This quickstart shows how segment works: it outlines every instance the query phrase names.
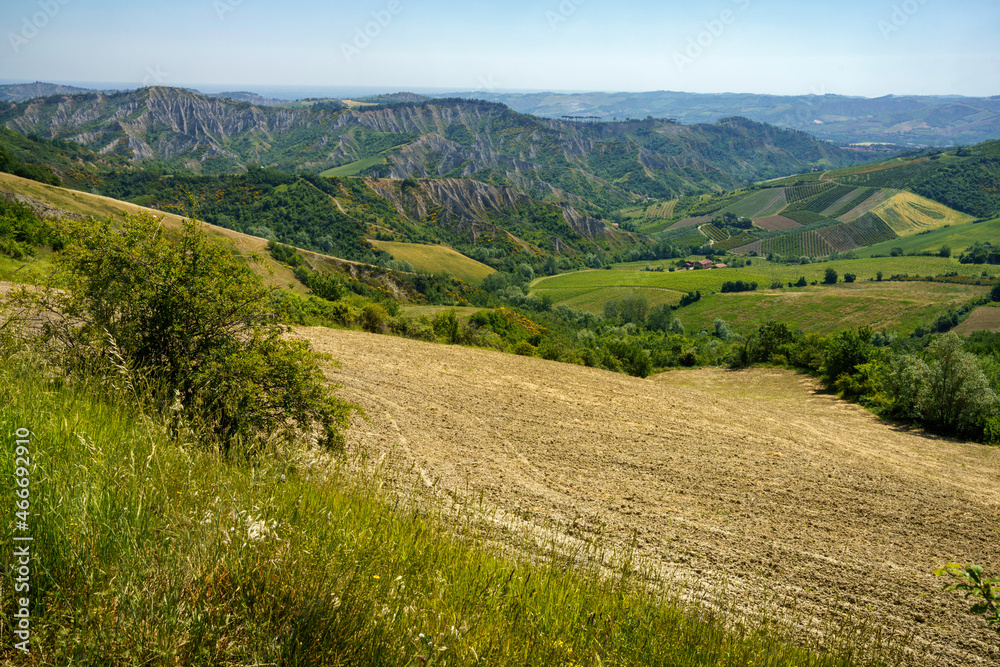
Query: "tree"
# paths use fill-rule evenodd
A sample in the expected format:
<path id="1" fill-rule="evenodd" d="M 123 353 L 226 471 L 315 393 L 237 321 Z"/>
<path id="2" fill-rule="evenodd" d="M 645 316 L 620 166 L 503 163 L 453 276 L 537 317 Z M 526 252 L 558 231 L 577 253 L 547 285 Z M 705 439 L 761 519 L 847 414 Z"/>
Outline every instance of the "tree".
<path id="1" fill-rule="evenodd" d="M 733 335 L 731 330 L 727 322 L 721 318 L 717 318 L 713 321 L 715 332 L 715 336 L 724 341 L 729 341 Z"/>
<path id="2" fill-rule="evenodd" d="M 622 320 L 636 324 L 641 325 L 645 323 L 649 308 L 648 300 L 644 295 L 631 293 L 626 295 L 620 299 L 618 307 L 620 316 Z"/>
<path id="3" fill-rule="evenodd" d="M 66 248 L 57 258 L 59 288 L 18 295 L 24 304 L 44 308 L 51 314 L 37 339 L 52 359 L 71 372 L 125 382 L 136 398 L 151 407 L 181 404 L 186 424 L 227 451 L 238 441 L 248 445 L 273 432 L 289 436 L 318 425 L 322 444 L 339 449 L 343 443 L 343 433 L 354 406 L 334 397 L 307 343 L 283 338 L 284 329 L 274 322 L 271 294 L 260 278 L 227 250 L 210 241 L 199 225 L 188 220 L 171 241 L 158 220 L 145 213 L 114 219 L 65 223 Z"/>
<path id="4" fill-rule="evenodd" d="M 872 330 L 867 326 L 862 326 L 855 329 L 851 329 L 839 332 L 830 338 L 821 373 L 822 379 L 827 386 L 832 388 L 845 375 L 849 377 L 854 376 L 858 367 L 871 361 L 876 357 L 877 349 L 871 344 Z"/>
<path id="5" fill-rule="evenodd" d="M 824 280 L 824 284 L 835 284 L 839 277 L 837 272 L 832 268 L 827 268 L 825 272 Z"/>
<path id="6" fill-rule="evenodd" d="M 647 318 L 647 328 L 654 331 L 669 331 L 673 320 L 673 309 L 668 305 L 664 304 L 660 304 L 651 308 Z"/>
<path id="7" fill-rule="evenodd" d="M 847 283 L 854 283 L 857 277 L 855 273 L 845 272 L 844 277 L 844 282 Z"/>
<path id="8" fill-rule="evenodd" d="M 932 360 L 927 377 L 927 390 L 922 399 L 922 411 L 927 425 L 941 433 L 976 437 L 981 431 L 986 419 L 997 406 L 997 397 L 973 354 L 964 351 L 962 338 L 951 331 L 932 342 L 927 351 Z"/>
<path id="9" fill-rule="evenodd" d="M 946 245 L 942 245 L 938 253 L 940 257 L 946 258 L 950 258 L 952 253 L 950 246 Z"/>

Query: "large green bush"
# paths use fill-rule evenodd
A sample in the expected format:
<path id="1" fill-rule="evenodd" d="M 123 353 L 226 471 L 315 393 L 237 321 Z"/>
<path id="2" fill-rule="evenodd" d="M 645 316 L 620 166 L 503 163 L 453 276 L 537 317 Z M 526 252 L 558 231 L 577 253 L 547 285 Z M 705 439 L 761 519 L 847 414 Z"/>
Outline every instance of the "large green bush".
<path id="1" fill-rule="evenodd" d="M 340 448 L 352 406 L 334 397 L 307 343 L 283 338 L 284 329 L 276 324 L 270 292 L 261 279 L 229 252 L 211 241 L 195 222 L 186 222 L 179 233 L 166 230 L 156 218 L 143 214 L 102 221 L 66 222 L 66 249 L 55 258 L 59 269 L 55 283 L 40 291 L 24 291 L 17 297 L 21 304 L 43 309 L 48 315 L 34 339 L 50 353 L 50 358 L 70 372 L 102 377 L 162 409 L 180 412 L 186 425 L 228 452 L 235 443 L 248 445 L 271 433 L 287 435 L 318 427 L 322 444 Z"/>

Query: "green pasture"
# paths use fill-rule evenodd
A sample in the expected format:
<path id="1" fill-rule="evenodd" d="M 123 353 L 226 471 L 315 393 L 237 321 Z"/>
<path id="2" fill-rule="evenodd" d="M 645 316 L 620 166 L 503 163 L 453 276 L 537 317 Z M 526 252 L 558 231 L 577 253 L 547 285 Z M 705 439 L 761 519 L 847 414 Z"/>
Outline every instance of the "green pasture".
<path id="1" fill-rule="evenodd" d="M 713 330 L 715 318 L 724 319 L 737 329 L 750 327 L 772 320 L 784 322 L 791 328 L 811 333 L 827 334 L 835 331 L 868 324 L 878 331 L 890 331 L 908 334 L 921 324 L 929 324 L 950 306 L 961 304 L 988 291 L 989 287 L 923 282 L 865 282 L 859 283 L 726 294 L 714 294 L 676 312 L 687 331 Z"/>
<path id="2" fill-rule="evenodd" d="M 324 177 L 341 177 L 356 176 L 364 170 L 377 165 L 383 165 L 387 163 L 386 158 L 379 155 L 369 157 L 344 165 L 323 171 L 320 175 Z"/>
<path id="3" fill-rule="evenodd" d="M 953 226 L 940 228 L 932 231 L 892 240 L 873 245 L 858 251 L 857 254 L 867 257 L 877 254 L 889 254 L 893 248 L 902 248 L 905 253 L 936 252 L 945 244 L 952 249 L 953 255 L 957 256 L 964 250 L 977 242 L 1000 242 L 1000 217 L 986 222 Z"/>

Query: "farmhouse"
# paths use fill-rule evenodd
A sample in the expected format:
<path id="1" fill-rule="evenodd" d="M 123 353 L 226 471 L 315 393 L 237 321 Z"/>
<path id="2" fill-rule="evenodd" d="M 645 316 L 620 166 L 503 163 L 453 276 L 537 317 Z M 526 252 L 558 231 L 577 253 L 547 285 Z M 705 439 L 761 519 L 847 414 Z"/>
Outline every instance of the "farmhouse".
<path id="1" fill-rule="evenodd" d="M 713 262 L 707 259 L 703 259 L 698 261 L 694 263 L 694 269 L 709 269 L 713 268 Z"/>

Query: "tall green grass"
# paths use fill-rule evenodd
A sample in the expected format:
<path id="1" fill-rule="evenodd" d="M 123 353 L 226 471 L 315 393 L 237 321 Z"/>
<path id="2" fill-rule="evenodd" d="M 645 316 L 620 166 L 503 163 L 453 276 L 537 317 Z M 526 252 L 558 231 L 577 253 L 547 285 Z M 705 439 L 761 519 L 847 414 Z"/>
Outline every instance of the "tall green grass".
<path id="1" fill-rule="evenodd" d="M 473 521 L 424 503 L 410 503 L 386 488 L 383 477 L 369 475 L 300 447 L 279 447 L 252 463 L 228 461 L 141 414 L 127 395 L 116 399 L 105 388 L 11 358 L 0 369 L 0 432 L 3 436 L 2 479 L 12 480 L 14 431 L 31 429 L 31 638 L 28 656 L 16 651 L 11 640 L 12 598 L 4 593 L 0 659 L 27 665 L 718 665 L 821 665 L 896 664 L 900 654 L 881 651 L 889 640 L 863 629 L 826 638 L 822 654 L 795 647 L 781 624 L 742 623 L 707 606 L 684 606 L 650 573 L 635 568 L 627 558 L 604 561 L 618 564 L 601 570 L 581 565 L 602 558 L 596 546 L 573 553 L 543 545 L 528 549 L 526 558 L 505 557 L 492 545 L 499 534 L 485 522 Z M 0 506 L 13 518 L 13 488 L 8 480 Z M 13 571 L 4 566 L 3 591 L 11 591 Z"/>

